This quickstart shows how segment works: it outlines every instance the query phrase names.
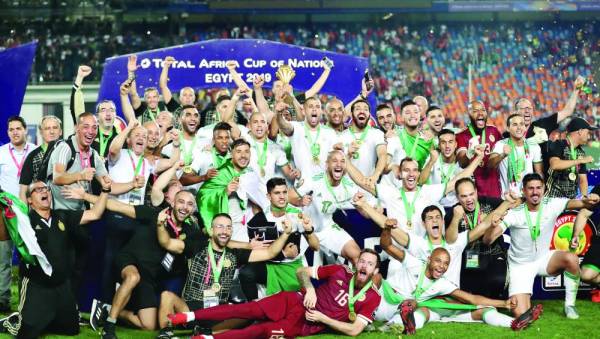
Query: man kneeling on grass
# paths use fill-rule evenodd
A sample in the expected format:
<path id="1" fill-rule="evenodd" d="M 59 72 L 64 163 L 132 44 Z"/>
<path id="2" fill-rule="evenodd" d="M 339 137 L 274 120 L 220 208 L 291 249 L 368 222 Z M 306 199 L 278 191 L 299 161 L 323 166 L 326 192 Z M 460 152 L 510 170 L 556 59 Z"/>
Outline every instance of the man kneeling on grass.
<path id="1" fill-rule="evenodd" d="M 357 336 L 373 319 L 373 314 L 381 298 L 372 280 L 373 275 L 377 274 L 380 262 L 379 255 L 371 249 L 365 249 L 360 252 L 355 274 L 349 267 L 342 265 L 331 265 L 319 267 L 303 267 L 298 269 L 297 274 L 303 288 L 303 292 L 282 292 L 257 301 L 236 305 L 224 305 L 188 312 L 169 315 L 170 322 L 175 326 L 196 320 L 207 320 L 222 321 L 233 317 L 260 321 L 243 329 L 231 330 L 214 335 L 215 339 L 236 338 L 249 338 L 290 337 L 314 335 L 329 327 L 346 335 Z M 316 290 L 310 280 L 311 276 L 316 279 L 325 280 Z M 203 335 L 194 338 L 200 339 L 213 337 Z"/>
<path id="2" fill-rule="evenodd" d="M 516 319 L 498 312 L 495 307 L 511 309 L 515 306 L 508 300 L 497 300 L 471 294 L 461 290 L 453 283 L 444 277 L 450 263 L 450 254 L 444 247 L 438 247 L 433 250 L 427 262 L 422 262 L 414 257 L 407 253 L 397 253 L 402 257 L 402 263 L 406 271 L 403 286 L 398 292 L 388 283 L 384 281 L 382 290 L 384 296 L 374 318 L 389 321 L 382 329 L 386 331 L 392 330 L 398 325 L 402 324 L 404 328 L 403 334 L 413 334 L 428 322 L 433 321 L 438 321 L 443 317 L 454 321 L 465 322 L 480 321 L 493 326 L 510 327 L 514 330 L 521 330 L 539 318 L 542 311 L 542 305 L 535 305 Z M 382 233 L 382 238 L 390 238 L 389 229 L 385 229 Z M 395 251 L 403 252 L 400 248 L 395 248 Z M 388 248 L 387 252 L 396 257 Z"/>

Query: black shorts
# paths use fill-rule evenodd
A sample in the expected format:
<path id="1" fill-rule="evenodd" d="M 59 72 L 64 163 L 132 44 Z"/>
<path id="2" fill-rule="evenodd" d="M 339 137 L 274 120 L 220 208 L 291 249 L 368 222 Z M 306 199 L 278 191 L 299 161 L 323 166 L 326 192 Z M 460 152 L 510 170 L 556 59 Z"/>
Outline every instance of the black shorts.
<path id="1" fill-rule="evenodd" d="M 140 275 L 140 281 L 133 291 L 130 299 L 125 309 L 135 312 L 147 308 L 157 308 L 159 305 L 159 295 L 160 293 L 158 281 L 154 270 L 150 270 L 141 265 L 135 256 L 128 252 L 122 251 L 117 256 L 115 260 L 115 268 L 118 276 L 120 277 L 123 269 L 128 266 L 135 266 Z"/>
<path id="2" fill-rule="evenodd" d="M 581 264 L 582 267 L 586 265 L 594 265 L 596 270 L 600 270 L 600 236 L 594 235 L 592 238 L 590 247 L 586 253 L 583 260 Z"/>

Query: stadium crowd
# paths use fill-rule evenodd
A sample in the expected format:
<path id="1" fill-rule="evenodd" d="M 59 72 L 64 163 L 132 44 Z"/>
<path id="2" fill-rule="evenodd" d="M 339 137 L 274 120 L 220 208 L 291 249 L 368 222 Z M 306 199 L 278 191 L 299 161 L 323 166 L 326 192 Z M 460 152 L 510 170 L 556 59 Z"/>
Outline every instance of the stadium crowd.
<path id="1" fill-rule="evenodd" d="M 555 111 L 567 98 L 565 91 L 561 91 L 570 78 L 579 75 L 589 78 L 592 73 L 592 56 L 600 52 L 600 38 L 595 23 L 576 24 L 567 22 L 543 23 L 505 23 L 484 25 L 445 24 L 398 26 L 390 23 L 368 28 L 359 24 L 335 24 L 246 26 L 242 27 L 202 26 L 186 25 L 185 34 L 163 32 L 167 17 L 150 22 L 117 25 L 109 19 L 66 20 L 46 19 L 4 22 L 13 31 L 0 39 L 0 45 L 7 47 L 34 40 L 39 42 L 31 83 L 70 82 L 78 64 L 85 63 L 96 69 L 90 80 L 100 80 L 104 60 L 109 57 L 192 42 L 226 38 L 264 39 L 365 57 L 369 58 L 379 102 L 390 102 L 395 108 L 412 93 L 421 93 L 434 102 L 445 102 L 444 112 L 457 126 L 464 126 L 463 114 L 466 110 L 469 64 L 473 65 L 473 86 L 474 96 L 489 104 L 490 115 L 493 123 L 504 126 L 504 112 L 509 110 L 513 100 L 519 97 L 528 97 L 543 112 Z M 598 98 L 590 96 L 577 109 L 592 118 L 598 105 Z M 515 82 L 524 86 L 512 86 Z"/>

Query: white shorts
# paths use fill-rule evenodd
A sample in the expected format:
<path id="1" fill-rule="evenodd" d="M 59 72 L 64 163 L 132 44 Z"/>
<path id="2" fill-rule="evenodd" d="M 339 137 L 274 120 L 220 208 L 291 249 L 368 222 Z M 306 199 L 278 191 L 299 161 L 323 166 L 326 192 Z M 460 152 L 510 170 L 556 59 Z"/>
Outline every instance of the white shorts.
<path id="1" fill-rule="evenodd" d="M 374 317 L 375 320 L 385 322 L 392 320 L 395 314 L 398 314 L 398 310 L 399 304 L 394 305 L 387 302 L 384 297 L 382 297 L 379 305 L 375 312 Z"/>
<path id="2" fill-rule="evenodd" d="M 320 244 L 321 251 L 325 253 L 332 253 L 337 255 L 341 255 L 342 248 L 347 242 L 354 239 L 344 230 L 340 226 L 335 225 L 327 227 L 321 231 L 315 233 L 319 240 Z"/>
<path id="3" fill-rule="evenodd" d="M 534 280 L 536 276 L 549 276 L 547 269 L 548 264 L 555 250 L 551 250 L 544 254 L 534 261 L 526 263 L 514 263 L 509 258 L 509 297 L 518 294 L 532 294 Z"/>

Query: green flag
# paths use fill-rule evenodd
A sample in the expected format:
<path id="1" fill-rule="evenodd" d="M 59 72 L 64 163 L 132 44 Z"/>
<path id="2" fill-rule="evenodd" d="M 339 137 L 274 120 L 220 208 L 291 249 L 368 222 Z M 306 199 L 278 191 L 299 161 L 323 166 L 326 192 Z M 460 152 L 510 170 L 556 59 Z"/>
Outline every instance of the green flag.
<path id="1" fill-rule="evenodd" d="M 27 264 L 36 265 L 39 263 L 43 271 L 50 277 L 52 273 L 52 266 L 38 244 L 35 232 L 31 226 L 28 214 L 28 206 L 17 197 L 7 192 L 0 192 L 0 208 L 2 208 L 2 217 L 12 241 L 19 253 L 23 262 Z"/>
<path id="2" fill-rule="evenodd" d="M 218 169 L 218 175 L 205 182 L 198 191 L 196 199 L 199 211 L 207 231 L 210 234 L 211 223 L 214 215 L 221 213 L 229 213 L 229 202 L 226 190 L 228 185 L 235 177 L 239 177 L 243 172 L 238 172 L 233 165 L 231 159 L 227 159 Z"/>

